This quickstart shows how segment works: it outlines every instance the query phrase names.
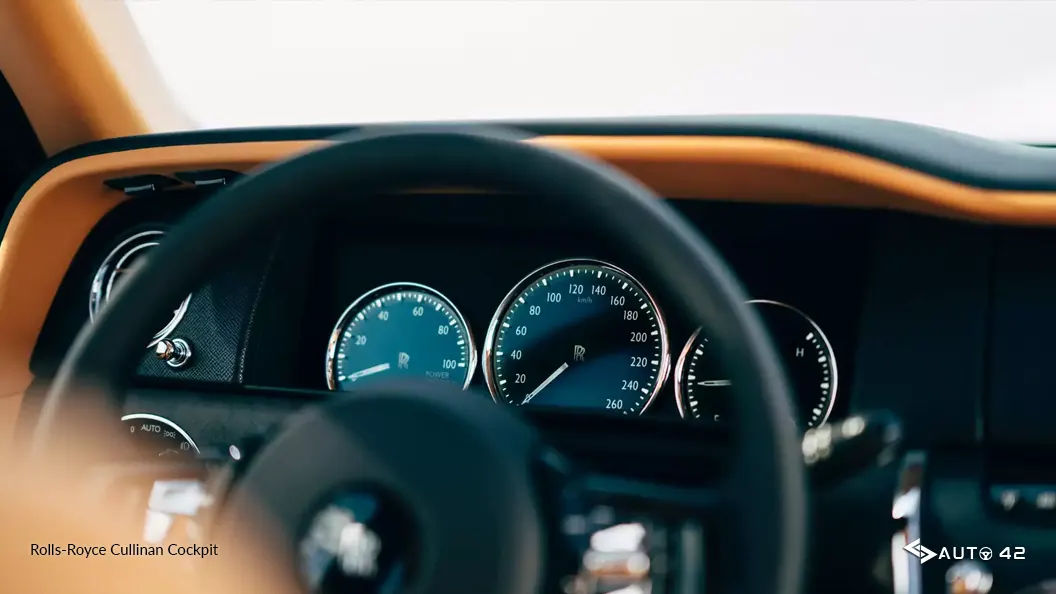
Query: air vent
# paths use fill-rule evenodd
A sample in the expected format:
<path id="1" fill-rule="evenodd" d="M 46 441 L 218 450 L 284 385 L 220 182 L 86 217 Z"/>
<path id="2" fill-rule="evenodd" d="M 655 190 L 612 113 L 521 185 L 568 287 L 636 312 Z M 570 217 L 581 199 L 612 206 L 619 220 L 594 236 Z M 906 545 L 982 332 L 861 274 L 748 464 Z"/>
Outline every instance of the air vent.
<path id="1" fill-rule="evenodd" d="M 138 233 L 126 239 L 111 251 L 98 269 L 92 281 L 89 304 L 89 316 L 93 322 L 103 307 L 108 303 L 113 293 L 127 275 L 164 237 L 164 232 L 160 230 L 151 230 Z M 171 319 L 154 336 L 148 347 L 152 347 L 172 332 L 182 319 L 188 307 L 191 298 L 189 294 L 173 311 Z"/>

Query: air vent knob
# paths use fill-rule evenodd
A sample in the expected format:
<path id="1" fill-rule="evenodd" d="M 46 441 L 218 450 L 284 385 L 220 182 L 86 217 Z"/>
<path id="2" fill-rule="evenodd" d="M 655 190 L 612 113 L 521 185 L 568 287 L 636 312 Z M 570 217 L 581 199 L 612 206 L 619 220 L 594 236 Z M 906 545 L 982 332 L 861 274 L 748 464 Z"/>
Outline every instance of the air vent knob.
<path id="1" fill-rule="evenodd" d="M 180 338 L 173 339 L 163 339 L 158 342 L 155 347 L 155 354 L 159 360 L 163 361 L 170 367 L 176 369 L 181 368 L 187 365 L 191 359 L 192 351 L 188 342 Z"/>

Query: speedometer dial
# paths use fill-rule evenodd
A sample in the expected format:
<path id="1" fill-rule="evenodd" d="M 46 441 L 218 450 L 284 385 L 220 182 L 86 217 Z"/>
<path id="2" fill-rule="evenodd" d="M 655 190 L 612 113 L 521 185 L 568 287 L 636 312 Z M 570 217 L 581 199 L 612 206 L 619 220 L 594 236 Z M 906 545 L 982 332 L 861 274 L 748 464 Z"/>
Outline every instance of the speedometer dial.
<path id="1" fill-rule="evenodd" d="M 331 390 L 349 390 L 368 382 L 391 377 L 413 377 L 449 381 L 466 388 L 469 384 L 476 366 L 476 351 L 469 328 L 461 314 L 451 302 L 435 289 L 415 283 L 395 283 L 376 288 L 353 302 L 343 313 L 334 328 L 327 349 L 326 375 Z"/>
<path id="2" fill-rule="evenodd" d="M 485 345 L 485 371 L 489 388 L 496 402 L 517 406 L 557 407 L 606 411 L 616 414 L 641 414 L 649 405 L 664 383 L 670 367 L 666 326 L 660 310 L 645 288 L 626 271 L 597 260 L 566 260 L 553 263 L 530 274 L 507 295 L 491 323 Z"/>

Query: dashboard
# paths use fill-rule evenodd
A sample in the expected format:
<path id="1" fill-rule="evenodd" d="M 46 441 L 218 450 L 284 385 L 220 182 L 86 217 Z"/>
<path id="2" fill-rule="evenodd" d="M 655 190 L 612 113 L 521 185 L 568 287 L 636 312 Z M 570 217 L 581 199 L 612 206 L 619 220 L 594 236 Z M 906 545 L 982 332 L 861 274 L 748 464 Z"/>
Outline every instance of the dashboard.
<path id="1" fill-rule="evenodd" d="M 694 297 L 664 293 L 633 234 L 616 241 L 593 237 L 577 219 L 543 216 L 528 196 L 477 191 L 416 189 L 371 197 L 364 208 L 301 213 L 280 233 L 245 244 L 241 261 L 176 303 L 149 337 L 122 415 L 136 450 L 153 456 L 212 455 L 248 447 L 300 408 L 401 374 L 464 386 L 464 396 L 519 408 L 555 446 L 583 465 L 685 486 L 714 481 L 730 456 L 723 398 L 729 387 L 708 332 L 681 317 L 679 303 Z M 864 411 L 890 410 L 902 421 L 904 447 L 929 454 L 928 504 L 922 520 L 933 537 L 972 539 L 981 534 L 1032 544 L 1037 557 L 1021 566 L 1023 576 L 1038 572 L 1053 542 L 1042 495 L 1056 490 L 1049 460 L 1056 450 L 1048 359 L 1056 316 L 1049 305 L 1056 293 L 1045 269 L 1056 242 L 1040 201 L 1019 202 L 963 172 L 935 168 L 925 180 L 916 168 L 884 187 L 871 163 L 838 175 L 845 158 L 757 138 L 678 139 L 670 144 L 645 136 L 625 144 L 600 142 L 598 153 L 650 183 L 716 247 L 738 277 L 767 327 L 794 386 L 799 429 Z M 282 134 L 271 145 L 251 137 L 237 141 L 161 139 L 159 146 L 70 156 L 72 164 L 98 158 L 109 165 L 54 182 L 45 176 L 25 196 L 63 195 L 53 208 L 33 210 L 36 253 L 42 263 L 19 277 L 28 291 L 50 277 L 54 296 L 32 301 L 44 310 L 39 331 L 8 333 L 32 338 L 18 430 L 32 432 L 40 402 L 77 332 L 98 313 L 127 270 L 198 204 L 241 172 L 317 142 Z M 867 552 L 843 550 L 815 577 L 817 584 L 861 579 L 881 557 L 890 563 L 891 505 L 899 470 L 888 466 L 814 495 L 818 541 L 879 543 Z M 15 315 L 0 285 L 0 329 L 27 317 Z M 579 148 L 597 141 L 572 134 L 559 142 Z M 165 150 L 201 154 L 186 166 Z M 949 503 L 972 501 L 971 513 L 952 513 Z M 869 152 L 868 143 L 840 148 Z M 941 585 L 941 571 L 927 578 Z"/>
<path id="2" fill-rule="evenodd" d="M 680 318 L 676 296 L 657 291 L 650 269 L 636 259 L 633 236 L 616 246 L 584 234 L 576 221 L 547 220 L 533 213 L 531 197 L 444 193 L 379 196 L 371 213 L 338 211 L 291 222 L 287 230 L 247 248 L 243 264 L 213 280 L 178 304 L 143 351 L 135 397 L 127 404 L 127 415 L 152 415 L 179 450 L 235 446 L 303 403 L 281 397 L 285 390 L 314 389 L 324 398 L 369 385 L 372 380 L 404 376 L 450 381 L 467 388 L 466 398 L 491 397 L 497 405 L 526 407 L 561 433 L 583 423 L 604 435 L 620 426 L 648 437 L 655 423 L 677 425 L 686 438 L 701 437 L 680 456 L 698 460 L 705 443 L 724 441 L 724 397 L 728 388 L 706 331 Z M 802 430 L 850 410 L 858 324 L 864 293 L 864 270 L 875 222 L 866 212 L 836 209 L 706 203 L 687 200 L 674 202 L 727 256 L 771 329 L 789 371 L 796 377 Z M 164 238 L 163 231 L 212 190 L 167 191 L 163 205 L 141 196 L 120 205 L 103 218 L 82 245 L 57 296 L 35 352 L 32 367 L 39 378 L 51 376 L 70 342 L 133 259 Z M 158 345 L 185 344 L 191 354 L 180 364 L 158 358 Z M 581 448 L 585 459 L 606 458 L 622 469 L 629 458 L 611 458 L 611 450 L 596 443 Z M 219 394 L 211 403 L 179 398 L 179 390 L 204 389 Z M 686 476 L 686 469 L 669 469 L 668 476 Z M 645 463 L 637 470 L 647 474 L 657 471 Z M 681 450 L 680 439 L 661 445 Z M 162 441 L 160 451 L 175 449 Z"/>

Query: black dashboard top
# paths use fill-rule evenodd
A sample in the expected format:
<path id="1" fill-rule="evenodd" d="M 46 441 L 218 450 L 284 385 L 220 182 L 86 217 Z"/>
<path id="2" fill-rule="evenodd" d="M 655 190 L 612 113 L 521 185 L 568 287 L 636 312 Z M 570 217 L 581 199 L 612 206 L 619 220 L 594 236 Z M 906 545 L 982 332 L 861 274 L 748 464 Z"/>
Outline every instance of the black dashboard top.
<path id="1" fill-rule="evenodd" d="M 659 135 L 743 136 L 797 140 L 862 154 L 953 181 L 982 188 L 1037 191 L 1056 190 L 1056 152 L 1049 148 L 998 141 L 915 124 L 863 117 L 789 114 L 785 115 L 747 115 L 516 121 L 453 122 L 440 125 L 455 127 L 477 124 L 501 126 L 532 135 Z M 2 235 L 21 196 L 40 176 L 61 163 L 96 154 L 160 146 L 263 141 L 324 139 L 358 130 L 381 126 L 334 125 L 330 126 L 297 126 L 274 128 L 206 130 L 168 133 L 106 139 L 70 148 L 51 157 L 28 178 L 10 203 L 0 225 Z M 408 123 L 399 126 L 424 125 Z"/>

